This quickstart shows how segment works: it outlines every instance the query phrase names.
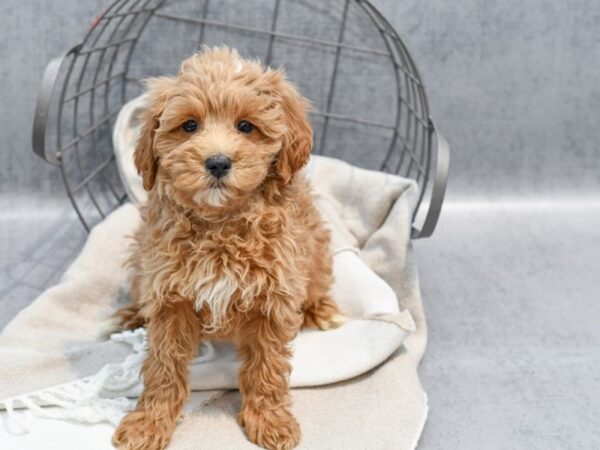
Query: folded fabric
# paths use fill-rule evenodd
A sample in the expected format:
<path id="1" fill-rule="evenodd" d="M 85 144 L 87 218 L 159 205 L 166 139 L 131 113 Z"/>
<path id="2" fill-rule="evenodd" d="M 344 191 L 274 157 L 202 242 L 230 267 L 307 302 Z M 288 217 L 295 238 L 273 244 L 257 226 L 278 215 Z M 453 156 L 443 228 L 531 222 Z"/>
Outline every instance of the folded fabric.
<path id="1" fill-rule="evenodd" d="M 395 294 L 391 288 L 362 262 L 355 251 L 345 248 L 334 253 L 334 277 L 333 296 L 351 320 L 340 328 L 326 331 L 303 330 L 292 343 L 293 352 L 290 382 L 292 387 L 322 385 L 344 380 L 362 374 L 383 362 L 400 346 L 407 333 L 414 330 L 414 323 L 408 310 L 400 311 Z M 83 421 L 98 422 L 102 417 L 116 423 L 132 404 L 119 397 L 131 397 L 139 395 L 141 388 L 139 373 L 146 349 L 146 335 L 144 329 L 112 335 L 112 343 L 131 345 L 131 352 L 122 362 L 108 364 L 95 375 L 85 380 L 35 392 L 27 397 L 3 400 L 19 407 L 33 404 L 58 405 L 66 402 L 69 409 L 79 411 L 64 417 Z M 140 220 L 138 210 L 131 205 L 125 205 L 111 215 L 93 231 L 83 252 L 67 273 L 68 286 L 56 286 L 51 293 L 58 298 L 81 298 L 89 296 L 88 289 L 98 284 L 96 277 L 104 273 L 81 270 L 84 261 L 101 261 L 106 264 L 111 255 L 103 252 L 109 239 L 120 239 L 131 234 Z M 204 346 L 190 368 L 191 388 L 197 390 L 232 389 L 237 387 L 238 362 L 234 346 L 221 342 Z M 114 283 L 124 282 L 118 276 L 113 278 Z M 118 398 L 116 402 L 106 401 L 114 396 Z M 115 261 L 110 267 L 119 267 Z M 64 317 L 66 323 L 70 318 Z"/>
<path id="2" fill-rule="evenodd" d="M 415 445 L 426 417 L 426 397 L 419 384 L 416 369 L 425 347 L 425 326 L 421 308 L 417 277 L 410 258 L 410 227 L 416 192 L 413 182 L 395 176 L 356 168 L 337 160 L 314 156 L 305 172 L 314 188 L 316 202 L 333 233 L 335 285 L 332 293 L 342 308 L 353 319 L 336 331 L 302 331 L 295 341 L 291 383 L 294 386 L 315 386 L 352 378 L 371 370 L 394 354 L 392 359 L 400 372 L 395 375 L 382 368 L 337 387 L 326 388 L 352 395 L 352 384 L 361 395 L 385 396 L 380 400 L 398 406 L 397 418 L 380 416 L 379 425 L 388 424 L 392 430 L 388 436 L 376 436 L 366 429 L 364 442 L 390 442 L 391 446 L 377 448 L 410 448 Z M 121 267 L 127 257 L 128 237 L 139 223 L 138 210 L 133 205 L 122 206 L 92 231 L 88 242 L 59 284 L 44 293 L 8 325 L 0 335 L 0 400 L 9 409 L 26 406 L 36 411 L 40 404 L 60 405 L 73 410 L 86 407 L 88 421 L 115 420 L 114 405 L 126 410 L 133 402 L 117 402 L 108 398 L 139 393 L 140 383 L 136 377 L 133 384 L 121 383 L 121 389 L 104 389 L 126 379 L 118 377 L 127 371 L 136 374 L 144 351 L 144 331 L 116 336 L 111 341 L 98 340 L 99 325 L 127 296 L 126 272 Z M 203 359 L 191 365 L 192 389 L 210 390 L 200 403 L 204 408 L 215 408 L 216 402 L 237 401 L 228 394 L 214 400 L 223 394 L 222 388 L 236 388 L 237 362 L 232 347 L 214 344 Z M 330 442 L 344 442 L 342 435 L 350 423 L 360 424 L 355 417 L 360 411 L 337 411 L 336 405 L 320 405 L 313 412 L 305 405 L 297 412 L 301 424 L 329 418 L 337 422 L 327 426 L 338 433 L 327 432 Z M 131 185 L 124 174 L 130 194 L 135 191 L 136 178 L 130 160 L 136 133 L 125 125 L 129 137 L 116 147 L 121 173 L 129 169 Z M 189 448 L 242 448 L 236 433 L 204 447 L 190 446 Z M 224 428 L 235 426 L 235 420 L 230 414 L 220 426 Z M 294 393 L 294 398 L 312 397 L 311 389 Z M 341 398 L 338 407 L 347 408 L 353 399 Z M 396 351 L 411 330 L 417 331 L 405 341 L 405 350 Z M 354 407 L 360 408 L 370 403 L 363 397 Z M 377 390 L 369 394 L 363 390 L 368 384 Z M 134 116 L 118 119 L 126 125 Z M 380 378 L 381 390 L 371 384 Z M 396 396 L 406 399 L 402 409 Z M 232 406 L 227 403 L 217 403 L 226 409 Z M 206 420 L 220 422 L 214 415 Z M 91 403 L 88 395 L 98 396 Z"/>

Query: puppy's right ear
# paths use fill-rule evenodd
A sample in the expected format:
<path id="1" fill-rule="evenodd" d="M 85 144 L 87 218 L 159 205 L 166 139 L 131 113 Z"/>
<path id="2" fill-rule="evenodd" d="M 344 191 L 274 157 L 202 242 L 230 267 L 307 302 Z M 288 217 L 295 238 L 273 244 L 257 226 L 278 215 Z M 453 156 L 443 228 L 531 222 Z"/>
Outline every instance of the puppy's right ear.
<path id="1" fill-rule="evenodd" d="M 149 99 L 149 106 L 142 116 L 142 120 L 143 124 L 141 133 L 136 144 L 134 156 L 134 161 L 138 172 L 142 177 L 144 189 L 149 192 L 154 185 L 158 168 L 158 162 L 157 157 L 154 152 L 154 144 L 155 132 L 159 125 L 159 120 L 168 99 L 175 85 L 175 79 L 168 77 L 158 77 L 145 80 L 148 87 Z"/>

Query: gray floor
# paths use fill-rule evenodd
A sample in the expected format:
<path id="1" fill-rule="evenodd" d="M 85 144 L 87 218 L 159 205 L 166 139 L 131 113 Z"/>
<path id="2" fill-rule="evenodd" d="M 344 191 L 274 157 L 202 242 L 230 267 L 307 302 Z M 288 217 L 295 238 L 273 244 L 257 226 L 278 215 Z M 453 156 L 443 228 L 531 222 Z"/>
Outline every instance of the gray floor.
<path id="1" fill-rule="evenodd" d="M 415 244 L 429 329 L 429 347 L 421 367 L 421 378 L 430 399 L 430 415 L 421 442 L 422 449 L 600 449 L 600 308 L 598 251 L 600 247 L 600 202 L 575 203 L 498 203 L 494 205 L 473 202 L 449 204 L 433 238 Z"/>

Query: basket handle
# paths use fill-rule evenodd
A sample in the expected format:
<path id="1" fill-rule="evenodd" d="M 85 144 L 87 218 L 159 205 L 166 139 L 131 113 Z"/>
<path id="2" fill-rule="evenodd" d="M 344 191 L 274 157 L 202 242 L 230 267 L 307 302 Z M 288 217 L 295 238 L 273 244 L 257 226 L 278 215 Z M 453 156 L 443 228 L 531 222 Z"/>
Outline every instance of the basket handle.
<path id="1" fill-rule="evenodd" d="M 50 164 L 59 165 L 60 162 L 56 154 L 47 153 L 45 142 L 47 121 L 53 93 L 58 75 L 63 62 L 68 56 L 76 52 L 82 47 L 80 43 L 60 55 L 52 59 L 45 68 L 36 104 L 32 136 L 32 145 L 34 153 L 41 157 Z"/>
<path id="2" fill-rule="evenodd" d="M 435 176 L 429 204 L 426 216 L 420 229 L 413 227 L 411 237 L 415 239 L 430 237 L 435 229 L 441 211 L 446 189 L 449 169 L 450 150 L 449 145 L 445 138 L 438 130 L 433 120 L 430 117 L 431 133 L 435 135 L 437 144 Z"/>

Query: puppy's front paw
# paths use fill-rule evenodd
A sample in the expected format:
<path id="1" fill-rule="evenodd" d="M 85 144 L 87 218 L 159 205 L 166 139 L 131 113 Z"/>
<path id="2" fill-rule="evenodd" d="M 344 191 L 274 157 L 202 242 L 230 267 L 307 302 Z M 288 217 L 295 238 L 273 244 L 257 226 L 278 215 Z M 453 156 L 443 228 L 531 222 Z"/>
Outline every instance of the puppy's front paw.
<path id="1" fill-rule="evenodd" d="M 171 425 L 167 419 L 162 420 L 153 418 L 149 413 L 143 410 L 135 410 L 122 419 L 113 436 L 113 444 L 120 450 L 162 450 L 166 448 L 170 440 L 174 425 Z"/>
<path id="2" fill-rule="evenodd" d="M 255 410 L 248 408 L 243 409 L 238 418 L 240 425 L 243 426 L 249 439 L 256 444 L 268 450 L 291 450 L 299 444 L 301 436 L 299 424 L 288 409 L 283 407 L 278 409 L 265 411 Z"/>

